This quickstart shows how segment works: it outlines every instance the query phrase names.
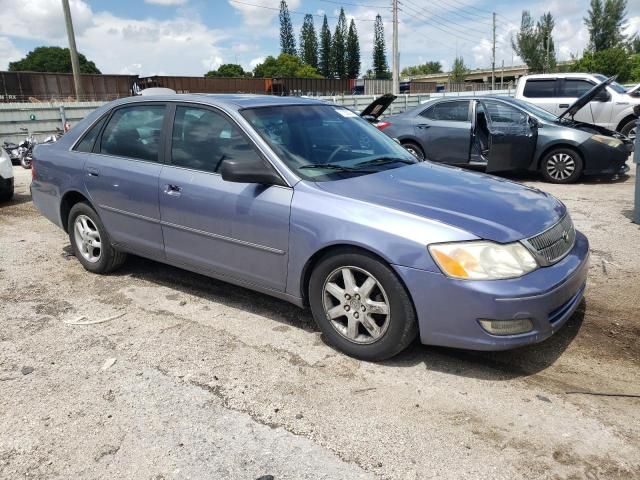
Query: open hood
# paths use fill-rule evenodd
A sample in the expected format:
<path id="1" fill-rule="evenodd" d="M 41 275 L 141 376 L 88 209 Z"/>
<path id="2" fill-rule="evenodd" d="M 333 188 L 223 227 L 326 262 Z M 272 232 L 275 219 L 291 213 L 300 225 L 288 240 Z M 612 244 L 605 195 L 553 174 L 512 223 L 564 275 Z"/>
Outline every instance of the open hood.
<path id="1" fill-rule="evenodd" d="M 633 87 L 629 88 L 626 93 L 629 95 L 634 96 L 640 96 L 640 83 Z"/>
<path id="2" fill-rule="evenodd" d="M 613 82 L 616 78 L 616 76 L 612 76 L 599 84 L 595 86 L 586 92 L 580 97 L 564 111 L 557 117 L 560 119 L 566 116 L 570 116 L 572 117 L 582 108 L 586 105 L 598 95 L 608 85 Z"/>
<path id="3" fill-rule="evenodd" d="M 360 114 L 360 116 L 369 121 L 374 121 L 378 119 L 387 109 L 391 104 L 391 103 L 398 97 L 392 94 L 385 94 L 375 100 L 364 109 Z"/>

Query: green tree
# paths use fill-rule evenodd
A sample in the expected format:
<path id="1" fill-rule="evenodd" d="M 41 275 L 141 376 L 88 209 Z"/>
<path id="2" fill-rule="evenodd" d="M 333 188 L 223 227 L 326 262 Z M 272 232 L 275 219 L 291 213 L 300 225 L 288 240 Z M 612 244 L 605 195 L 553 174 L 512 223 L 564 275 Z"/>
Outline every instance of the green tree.
<path id="1" fill-rule="evenodd" d="M 525 10 L 522 13 L 520 30 L 512 41 L 512 46 L 514 50 L 526 64 L 530 72 L 540 72 L 549 71 L 555 68 L 556 64 L 555 48 L 552 35 L 555 22 L 552 15 L 548 12 L 541 16 L 540 20 L 535 25 L 529 11 Z"/>
<path id="2" fill-rule="evenodd" d="M 382 17 L 378 14 L 376 17 L 374 27 L 373 63 L 373 72 L 376 79 L 387 79 L 391 78 L 391 74 L 390 74 L 386 56 L 386 50 Z"/>
<path id="3" fill-rule="evenodd" d="M 36 48 L 28 53 L 26 57 L 20 60 L 9 63 L 8 71 L 28 71 L 43 72 L 72 73 L 72 68 L 69 48 L 54 47 L 48 47 L 42 46 Z M 90 74 L 99 74 L 101 73 L 93 61 L 89 61 L 83 54 L 79 53 L 78 56 L 80 67 L 80 72 Z"/>
<path id="4" fill-rule="evenodd" d="M 300 36 L 299 51 L 300 56 L 303 62 L 317 69 L 318 67 L 318 41 L 314 25 L 313 15 L 309 14 L 305 14 L 304 21 L 301 30 Z"/>
<path id="5" fill-rule="evenodd" d="M 294 34 L 286 0 L 281 0 L 279 17 L 280 23 L 280 39 L 281 53 L 284 53 L 292 55 L 296 55 L 296 50 Z"/>
<path id="6" fill-rule="evenodd" d="M 331 35 L 326 14 L 324 17 L 320 35 L 319 69 L 320 72 L 323 77 L 328 78 L 331 76 L 331 58 L 332 54 Z"/>
<path id="7" fill-rule="evenodd" d="M 332 40 L 332 57 L 332 70 L 333 76 L 343 79 L 347 77 L 346 50 L 347 30 L 346 18 L 343 7 L 340 12 Z"/>
<path id="8" fill-rule="evenodd" d="M 204 77 L 244 77 L 251 76 L 251 72 L 245 72 L 241 65 L 235 64 L 223 64 L 216 70 L 212 70 L 206 73 Z"/>
<path id="9" fill-rule="evenodd" d="M 637 54 L 632 55 L 629 62 L 630 69 L 629 76 L 629 81 L 636 82 L 640 82 L 640 53 L 635 53 Z"/>
<path id="10" fill-rule="evenodd" d="M 468 75 L 469 74 L 469 70 L 464 63 L 463 57 L 461 56 L 455 58 L 452 69 L 449 76 L 450 82 L 455 83 L 463 83 Z"/>
<path id="11" fill-rule="evenodd" d="M 255 77 L 262 78 L 268 77 L 283 78 L 293 77 L 316 78 L 321 78 L 314 67 L 303 63 L 299 56 L 282 53 L 276 58 L 272 56 L 268 56 L 263 63 L 256 66 L 253 72 Z"/>
<path id="12" fill-rule="evenodd" d="M 438 61 L 429 61 L 421 65 L 410 66 L 405 68 L 401 72 L 401 76 L 406 77 L 442 73 L 442 64 Z"/>
<path id="13" fill-rule="evenodd" d="M 346 58 L 347 78 L 354 79 L 359 77 L 361 65 L 359 40 L 355 22 L 352 18 L 347 35 L 346 48 Z"/>
<path id="14" fill-rule="evenodd" d="M 588 16 L 584 18 L 584 22 L 588 29 L 590 37 L 589 49 L 595 52 L 621 46 L 625 41 L 625 36 L 622 31 L 625 23 L 627 0 L 603 0 L 591 0 Z"/>
<path id="15" fill-rule="evenodd" d="M 636 54 L 640 54 L 640 34 L 636 34 L 633 38 L 630 39 L 629 44 L 629 49 L 632 53 Z"/>
<path id="16" fill-rule="evenodd" d="M 624 82 L 632 80 L 632 57 L 622 46 L 608 49 L 596 51 L 586 51 L 581 59 L 577 60 L 571 67 L 573 71 L 593 73 L 600 73 L 608 76 L 617 75 L 618 82 Z"/>

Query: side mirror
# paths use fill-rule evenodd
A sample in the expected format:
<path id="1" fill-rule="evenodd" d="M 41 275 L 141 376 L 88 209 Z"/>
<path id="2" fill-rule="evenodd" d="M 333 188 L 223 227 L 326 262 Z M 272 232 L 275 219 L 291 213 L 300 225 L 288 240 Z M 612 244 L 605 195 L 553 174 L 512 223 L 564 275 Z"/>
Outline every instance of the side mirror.
<path id="1" fill-rule="evenodd" d="M 531 116 L 529 116 L 528 119 L 528 124 L 529 124 L 531 128 L 535 128 L 535 129 L 543 127 L 542 126 L 542 124 L 535 118 Z"/>
<path id="2" fill-rule="evenodd" d="M 287 186 L 278 174 L 273 169 L 260 159 L 243 159 L 242 160 L 228 159 L 223 160 L 219 170 L 224 181 L 240 183 L 249 183 L 267 185 L 274 185 Z"/>

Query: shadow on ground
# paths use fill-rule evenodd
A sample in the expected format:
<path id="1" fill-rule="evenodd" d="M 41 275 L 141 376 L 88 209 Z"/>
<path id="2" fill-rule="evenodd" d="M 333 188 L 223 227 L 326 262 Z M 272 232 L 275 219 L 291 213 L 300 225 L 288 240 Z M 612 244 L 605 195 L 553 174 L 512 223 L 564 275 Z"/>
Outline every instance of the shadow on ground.
<path id="1" fill-rule="evenodd" d="M 0 203 L 0 208 L 4 208 L 25 203 L 29 202 L 33 199 L 30 194 L 15 193 L 10 201 Z"/>
<path id="2" fill-rule="evenodd" d="M 423 363 L 426 369 L 462 376 L 487 380 L 505 380 L 532 375 L 541 371 L 552 365 L 571 343 L 580 330 L 584 319 L 585 305 L 584 299 L 575 313 L 563 328 L 549 339 L 539 344 L 504 352 L 477 352 L 421 345 L 417 340 L 405 351 L 383 364 L 393 367 L 411 367 Z M 309 309 L 301 309 L 284 301 L 240 287 L 153 261 L 134 256 L 130 256 L 124 266 L 113 275 L 129 276 L 147 281 L 213 302 L 254 313 L 286 325 L 313 332 L 318 330 Z"/>

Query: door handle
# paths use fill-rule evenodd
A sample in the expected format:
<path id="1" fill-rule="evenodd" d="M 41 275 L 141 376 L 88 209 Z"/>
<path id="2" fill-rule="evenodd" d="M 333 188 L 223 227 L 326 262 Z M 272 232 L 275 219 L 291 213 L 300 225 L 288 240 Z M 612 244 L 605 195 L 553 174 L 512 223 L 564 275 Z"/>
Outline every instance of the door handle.
<path id="1" fill-rule="evenodd" d="M 87 167 L 87 171 L 88 175 L 94 177 L 98 177 L 99 175 L 99 171 L 97 168 L 93 167 Z"/>
<path id="2" fill-rule="evenodd" d="M 562 108 L 568 108 L 569 106 L 569 104 L 559 104 L 559 107 Z"/>
<path id="3" fill-rule="evenodd" d="M 418 123 L 417 128 L 424 129 L 426 129 L 430 127 L 430 125 L 428 124 L 419 124 Z"/>
<path id="4" fill-rule="evenodd" d="M 165 184 L 164 187 L 164 193 L 171 196 L 179 197 L 181 194 L 182 187 L 172 184 Z"/>

